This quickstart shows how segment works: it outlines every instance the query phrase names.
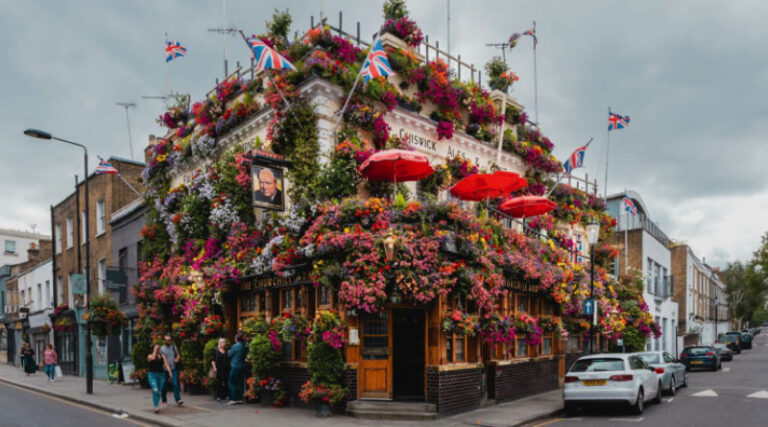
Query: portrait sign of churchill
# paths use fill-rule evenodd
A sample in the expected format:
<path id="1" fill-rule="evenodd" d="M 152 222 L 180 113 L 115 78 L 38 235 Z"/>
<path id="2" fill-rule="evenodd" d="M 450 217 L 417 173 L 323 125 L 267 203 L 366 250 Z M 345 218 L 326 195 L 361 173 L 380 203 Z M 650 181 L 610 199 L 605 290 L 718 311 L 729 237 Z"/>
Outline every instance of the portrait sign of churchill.
<path id="1" fill-rule="evenodd" d="M 281 210 L 285 209 L 283 173 L 283 169 L 264 166 L 253 165 L 252 170 L 253 194 L 253 203 L 255 207 L 264 209 Z"/>

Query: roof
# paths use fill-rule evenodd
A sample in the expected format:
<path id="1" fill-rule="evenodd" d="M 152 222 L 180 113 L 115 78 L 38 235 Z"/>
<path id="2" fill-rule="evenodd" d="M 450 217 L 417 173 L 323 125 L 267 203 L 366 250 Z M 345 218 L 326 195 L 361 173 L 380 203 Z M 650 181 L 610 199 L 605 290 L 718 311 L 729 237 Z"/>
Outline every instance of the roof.
<path id="1" fill-rule="evenodd" d="M 4 235 L 25 238 L 36 239 L 49 240 L 52 238 L 46 235 L 25 231 L 21 231 L 9 229 L 4 229 L 0 228 L 0 235 Z"/>
<path id="2" fill-rule="evenodd" d="M 132 214 L 144 208 L 144 198 L 137 198 L 128 204 L 117 210 L 112 213 L 111 218 L 109 222 L 110 225 L 114 224 L 128 217 Z"/>
<path id="3" fill-rule="evenodd" d="M 114 160 L 120 161 L 120 162 L 132 164 L 138 166 L 145 166 L 144 162 L 137 161 L 116 156 L 111 156 L 107 159 L 109 161 Z"/>

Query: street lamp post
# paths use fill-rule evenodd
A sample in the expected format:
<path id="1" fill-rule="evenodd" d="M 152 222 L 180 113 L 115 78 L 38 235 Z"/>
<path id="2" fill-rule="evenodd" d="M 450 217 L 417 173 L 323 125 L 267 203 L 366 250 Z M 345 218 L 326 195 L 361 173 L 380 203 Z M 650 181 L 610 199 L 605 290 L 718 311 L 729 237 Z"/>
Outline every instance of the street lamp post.
<path id="1" fill-rule="evenodd" d="M 719 297 L 715 294 L 714 301 L 714 318 L 715 322 L 714 329 L 714 343 L 718 343 L 718 317 L 719 301 Z"/>
<path id="2" fill-rule="evenodd" d="M 54 140 L 62 142 L 82 148 L 84 152 L 85 194 L 84 198 L 85 212 L 85 253 L 86 263 L 85 267 L 86 271 L 85 275 L 86 293 L 85 310 L 88 311 L 89 307 L 91 290 L 90 283 L 90 256 L 89 211 L 88 168 L 88 152 L 86 146 L 75 142 L 56 137 L 47 132 L 35 129 L 26 129 L 23 134 L 32 137 L 45 140 Z M 93 394 L 93 361 L 90 323 L 90 319 L 86 319 L 86 390 L 87 394 Z"/>
<path id="3" fill-rule="evenodd" d="M 592 302 L 592 308 L 593 312 L 592 317 L 592 325 L 590 333 L 589 352 L 591 355 L 593 352 L 593 345 L 595 338 L 595 334 L 597 314 L 597 304 L 594 295 L 594 247 L 597 242 L 600 227 L 598 223 L 593 220 L 586 227 L 587 235 L 587 239 L 590 246 L 590 298 Z"/>

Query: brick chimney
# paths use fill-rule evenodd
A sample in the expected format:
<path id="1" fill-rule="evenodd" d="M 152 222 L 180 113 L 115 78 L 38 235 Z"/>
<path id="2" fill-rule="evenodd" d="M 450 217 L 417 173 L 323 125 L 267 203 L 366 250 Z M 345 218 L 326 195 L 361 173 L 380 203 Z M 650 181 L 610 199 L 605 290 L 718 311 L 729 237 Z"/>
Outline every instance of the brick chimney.
<path id="1" fill-rule="evenodd" d="M 53 247 L 52 240 L 49 239 L 39 240 L 39 260 L 45 260 L 53 256 Z"/>
<path id="2" fill-rule="evenodd" d="M 28 257 L 27 255 L 28 261 L 29 263 L 33 265 L 38 263 L 40 259 L 40 250 L 35 242 L 31 242 L 30 245 L 29 249 L 27 251 Z"/>

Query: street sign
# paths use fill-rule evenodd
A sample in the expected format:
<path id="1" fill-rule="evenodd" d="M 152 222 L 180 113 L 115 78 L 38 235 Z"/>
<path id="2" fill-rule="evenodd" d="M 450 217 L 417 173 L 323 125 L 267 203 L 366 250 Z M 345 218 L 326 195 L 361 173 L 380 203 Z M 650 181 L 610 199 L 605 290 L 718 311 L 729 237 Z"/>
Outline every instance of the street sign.
<path id="1" fill-rule="evenodd" d="M 127 278 L 125 273 L 121 270 L 112 270 L 108 269 L 106 272 L 106 282 L 105 286 L 107 290 L 112 291 L 120 291 L 122 287 L 126 286 L 127 282 Z"/>
<path id="2" fill-rule="evenodd" d="M 592 299 L 588 299 L 584 301 L 584 315 L 587 316 L 593 315 L 594 309 L 594 303 Z"/>
<path id="3" fill-rule="evenodd" d="M 73 295 L 86 295 L 86 290 L 85 275 L 81 274 L 72 274 L 70 277 L 70 282 L 72 287 L 72 291 Z"/>

